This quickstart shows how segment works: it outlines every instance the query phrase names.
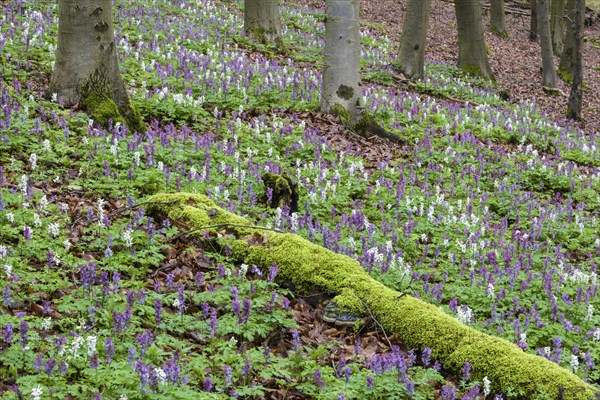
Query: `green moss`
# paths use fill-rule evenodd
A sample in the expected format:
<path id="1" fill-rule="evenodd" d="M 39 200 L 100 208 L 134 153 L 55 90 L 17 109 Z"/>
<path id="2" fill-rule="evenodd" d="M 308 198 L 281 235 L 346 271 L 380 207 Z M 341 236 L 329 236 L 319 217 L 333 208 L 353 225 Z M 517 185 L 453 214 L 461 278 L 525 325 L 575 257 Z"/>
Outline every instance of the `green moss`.
<path id="1" fill-rule="evenodd" d="M 573 74 L 566 68 L 558 68 L 557 70 L 557 74 L 559 75 L 562 80 L 570 84 L 572 84 L 573 78 Z"/>
<path id="2" fill-rule="evenodd" d="M 92 90 L 87 93 L 83 100 L 83 106 L 90 111 L 93 119 L 97 122 L 106 127 L 110 119 L 116 124 L 116 122 L 125 123 L 125 122 L 115 102 L 108 96 L 100 92 Z"/>
<path id="3" fill-rule="evenodd" d="M 508 38 L 509 36 L 508 32 L 504 30 L 505 31 L 500 31 L 496 25 L 490 25 L 490 31 L 498 36 L 502 38 Z"/>
<path id="4" fill-rule="evenodd" d="M 351 120 L 351 116 L 349 111 L 342 105 L 338 103 L 337 103 L 330 105 L 329 112 L 332 114 L 339 116 L 341 121 L 344 125 L 348 125 L 349 124 Z"/>
<path id="5" fill-rule="evenodd" d="M 342 99 L 346 100 L 350 100 L 354 95 L 354 90 L 353 88 L 346 85 L 341 84 L 336 92 L 337 95 Z"/>
<path id="6" fill-rule="evenodd" d="M 275 174 L 267 172 L 262 175 L 261 177 L 266 189 L 271 188 L 271 198 L 270 203 L 267 194 L 263 197 L 262 201 L 269 204 L 267 205 L 273 208 L 286 206 L 291 207 L 292 213 L 298 210 L 298 196 L 295 185 L 292 179 L 287 173 L 279 174 Z"/>
<path id="7" fill-rule="evenodd" d="M 284 234 L 249 228 L 236 228 L 237 238 L 228 243 L 236 260 L 266 268 L 273 264 L 279 264 L 278 279 L 290 280 L 297 289 L 306 291 L 315 289 L 338 293 L 336 304 L 350 312 L 362 312 L 365 304 L 386 330 L 398 333 L 408 346 L 421 349 L 429 346 L 434 357 L 439 359 L 445 367 L 458 373 L 466 360 L 471 363 L 474 377 L 481 380 L 486 375 L 492 383 L 492 391 L 510 394 L 510 398 L 533 399 L 548 396 L 558 399 L 560 387 L 564 388 L 565 398 L 586 400 L 593 397 L 597 390 L 568 371 L 541 357 L 525 353 L 515 345 L 505 340 L 485 334 L 463 324 L 434 306 L 409 296 L 404 296 L 370 277 L 354 259 L 334 253 L 293 234 Z M 219 208 L 206 196 L 184 193 L 155 195 L 149 202 L 165 202 L 180 200 L 175 205 L 151 204 L 147 205 L 149 212 L 157 212 L 193 229 L 210 225 L 226 223 L 250 225 L 249 221 Z M 261 235 L 260 245 L 250 243 L 250 238 L 257 233 Z"/>

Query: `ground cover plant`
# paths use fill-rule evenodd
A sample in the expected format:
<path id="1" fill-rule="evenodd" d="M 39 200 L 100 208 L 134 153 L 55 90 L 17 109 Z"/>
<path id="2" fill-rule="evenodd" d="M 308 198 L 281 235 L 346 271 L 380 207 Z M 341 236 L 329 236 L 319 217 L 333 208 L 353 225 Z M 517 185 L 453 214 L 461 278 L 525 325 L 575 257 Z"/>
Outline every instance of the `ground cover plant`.
<path id="1" fill-rule="evenodd" d="M 426 77 L 408 92 L 394 86 L 387 74 L 393 59 L 392 44 L 375 25 L 363 25 L 365 103 L 381 124 L 404 140 L 395 158 L 342 144 L 331 132 L 336 121 L 318 124 L 314 112 L 319 100 L 321 31 L 309 29 L 324 17 L 321 12 L 290 4 L 284 8 L 286 40 L 297 44 L 284 54 L 243 40 L 239 3 L 122 0 L 115 3 L 115 22 L 121 64 L 135 103 L 148 123 L 147 132 L 129 132 L 120 123 L 103 127 L 84 113 L 62 108 L 46 90 L 56 44 L 56 4 L 30 1 L 0 2 L 4 12 L 0 24 L 0 255 L 2 298 L 0 312 L 0 393 L 5 399 L 32 398 L 333 398 L 529 398 L 531 394 L 503 387 L 466 363 L 459 372 L 439 364 L 428 348 L 406 349 L 400 337 L 388 337 L 373 320 L 355 331 L 335 328 L 321 321 L 322 306 L 276 283 L 278 266 L 265 270 L 238 263 L 213 243 L 220 238 L 193 239 L 170 221 L 145 213 L 144 202 L 155 193 L 183 191 L 206 194 L 220 206 L 263 227 L 298 234 L 337 253 L 355 258 L 369 274 L 390 287 L 430 302 L 472 328 L 507 339 L 526 351 L 554 361 L 593 385 L 599 384 L 600 334 L 597 269 L 600 246 L 598 211 L 600 200 L 600 139 L 564 122 L 550 121 L 532 103 L 512 104 L 502 101 L 498 89 L 488 82 L 459 74 L 453 66 L 429 63 Z M 260 179 L 265 172 L 290 174 L 299 187 L 299 211 L 266 208 L 270 194 Z"/>

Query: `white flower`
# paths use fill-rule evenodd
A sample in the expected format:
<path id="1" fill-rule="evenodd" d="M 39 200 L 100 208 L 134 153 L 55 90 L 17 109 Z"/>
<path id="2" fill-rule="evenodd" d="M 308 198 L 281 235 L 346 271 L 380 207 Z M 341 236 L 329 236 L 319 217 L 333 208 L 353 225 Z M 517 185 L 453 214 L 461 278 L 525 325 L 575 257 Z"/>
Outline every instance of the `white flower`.
<path id="1" fill-rule="evenodd" d="M 4 267 L 4 270 L 7 277 L 10 277 L 12 274 L 12 270 L 13 268 L 11 264 L 6 264 L 2 267 Z"/>
<path id="2" fill-rule="evenodd" d="M 46 138 L 43 142 L 43 148 L 44 152 L 51 152 L 51 144 L 49 140 L 47 139 Z"/>
<path id="3" fill-rule="evenodd" d="M 125 243 L 126 247 L 132 247 L 133 240 L 132 237 L 132 233 L 131 229 L 128 228 L 123 234 L 122 236 L 123 240 Z"/>
<path id="4" fill-rule="evenodd" d="M 241 264 L 240 267 L 240 277 L 245 277 L 248 269 L 248 265 L 246 264 Z"/>
<path id="5" fill-rule="evenodd" d="M 176 298 L 173 302 L 173 305 L 174 307 L 179 309 L 182 304 L 181 303 L 179 299 L 180 298 Z"/>
<path id="6" fill-rule="evenodd" d="M 32 153 L 29 158 L 29 162 L 32 170 L 35 170 L 37 166 L 37 154 L 33 153 Z"/>
<path id="7" fill-rule="evenodd" d="M 157 165 L 157 169 L 161 171 L 165 170 L 164 169 L 164 165 L 162 161 L 159 161 Z"/>
<path id="8" fill-rule="evenodd" d="M 23 174 L 20 181 L 19 188 L 23 195 L 24 196 L 26 196 L 28 191 L 28 176 Z"/>
<path id="9" fill-rule="evenodd" d="M 162 384 L 166 383 L 166 375 L 165 371 L 161 368 L 158 367 L 154 369 L 154 370 L 157 376 L 158 382 Z"/>
<path id="10" fill-rule="evenodd" d="M 50 329 L 52 324 L 52 320 L 51 317 L 46 317 L 48 318 L 43 319 L 41 326 L 43 330 L 48 330 Z"/>
<path id="11" fill-rule="evenodd" d="M 136 167 L 139 166 L 140 162 L 141 153 L 139 151 L 135 151 L 137 152 L 134 152 L 134 162 Z"/>
<path id="12" fill-rule="evenodd" d="M 67 239 L 63 242 L 64 248 L 65 246 L 65 250 L 67 253 L 72 245 L 71 242 Z"/>
<path id="13" fill-rule="evenodd" d="M 457 318 L 461 323 L 466 324 L 472 322 L 473 318 L 473 311 L 468 306 L 464 305 L 457 309 Z"/>
<path id="14" fill-rule="evenodd" d="M 97 336 L 93 336 L 89 335 L 91 336 L 87 336 L 87 347 L 88 345 L 87 353 L 90 357 L 96 353 Z"/>
<path id="15" fill-rule="evenodd" d="M 11 223 L 14 223 L 14 214 L 12 212 L 8 212 L 6 215 L 7 220 Z"/>
<path id="16" fill-rule="evenodd" d="M 483 391 L 484 397 L 487 397 L 489 395 L 490 391 L 490 386 L 491 382 L 486 375 L 483 379 Z"/>
<path id="17" fill-rule="evenodd" d="M 53 102 L 57 102 L 57 93 L 52 93 L 52 100 Z M 53 63 L 52 68 L 53 70 L 54 65 Z"/>
<path id="18" fill-rule="evenodd" d="M 38 385 L 37 387 L 33 388 L 31 394 L 33 399 L 36 400 L 40 400 L 41 396 L 43 392 L 42 387 Z"/>
<path id="19" fill-rule="evenodd" d="M 100 226 L 104 226 L 103 217 L 104 219 L 104 212 L 103 205 L 107 203 L 101 198 L 99 198 L 97 202 L 98 212 L 98 223 Z"/>
<path id="20" fill-rule="evenodd" d="M 579 364 L 578 356 L 574 354 L 572 354 L 571 357 L 571 367 L 573 371 L 574 372 L 576 372 L 578 370 Z"/>
<path id="21" fill-rule="evenodd" d="M 34 214 L 34 224 L 36 227 L 40 227 L 42 226 L 42 222 L 40 216 L 38 214 Z"/>
<path id="22" fill-rule="evenodd" d="M 60 229 L 58 223 L 50 223 L 48 226 L 48 233 L 51 237 L 55 238 L 59 235 L 60 231 Z"/>
<path id="23" fill-rule="evenodd" d="M 119 400 L 128 400 L 128 398 L 126 394 L 122 394 L 119 398 Z"/>
<path id="24" fill-rule="evenodd" d="M 593 317 L 594 311 L 594 306 L 592 304 L 588 304 L 587 314 L 585 318 L 585 321 L 589 321 Z"/>
<path id="25" fill-rule="evenodd" d="M 495 288 L 493 284 L 491 283 L 489 283 L 486 289 L 486 295 L 490 298 L 494 298 L 495 294 Z"/>

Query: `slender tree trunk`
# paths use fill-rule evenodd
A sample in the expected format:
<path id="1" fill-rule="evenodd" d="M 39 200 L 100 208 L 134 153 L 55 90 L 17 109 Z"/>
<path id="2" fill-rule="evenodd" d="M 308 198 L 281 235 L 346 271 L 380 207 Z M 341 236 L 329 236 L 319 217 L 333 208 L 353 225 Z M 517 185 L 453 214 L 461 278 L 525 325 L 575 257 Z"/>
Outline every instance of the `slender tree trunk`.
<path id="1" fill-rule="evenodd" d="M 552 0 L 551 5 L 550 28 L 551 26 L 552 43 L 554 54 L 560 54 L 562 50 L 564 37 L 565 25 L 564 10 L 565 12 L 565 0 Z"/>
<path id="2" fill-rule="evenodd" d="M 282 23 L 279 8 L 278 0 L 244 0 L 244 30 L 247 35 L 262 43 L 270 43 L 279 46 L 283 45 L 282 36 Z"/>
<path id="3" fill-rule="evenodd" d="M 418 79 L 422 77 L 424 73 L 424 58 L 429 17 L 431 4 L 431 0 L 409 0 L 403 23 L 402 35 L 400 41 L 400 48 L 397 60 L 397 67 L 408 79 Z"/>
<path id="4" fill-rule="evenodd" d="M 506 27 L 505 4 L 504 0 L 491 0 L 490 26 L 490 30 L 498 35 L 502 37 L 507 37 L 508 33 Z"/>
<path id="5" fill-rule="evenodd" d="M 473 75 L 493 78 L 492 71 L 488 60 L 486 44 L 485 44 L 482 19 L 482 13 L 480 0 L 454 0 L 457 21 L 459 54 L 458 57 L 458 66 L 464 71 Z"/>
<path id="6" fill-rule="evenodd" d="M 576 21 L 576 11 L 577 5 L 576 0 L 568 0 L 566 8 L 567 9 L 566 22 L 567 27 L 566 32 L 563 49 L 560 60 L 558 69 L 559 73 L 564 80 L 568 82 L 572 82 L 574 67 L 573 60 L 574 62 L 575 42 L 575 35 L 573 25 Z M 579 17 L 579 23 L 584 24 L 585 13 L 581 13 Z"/>
<path id="7" fill-rule="evenodd" d="M 359 0 L 326 0 L 326 20 L 325 24 L 326 36 L 324 54 L 324 64 L 322 88 L 322 95 L 320 103 L 321 112 L 339 114 L 343 122 L 352 125 L 360 118 L 359 111 L 362 93 L 360 67 L 360 50 L 361 52 L 359 25 Z"/>
<path id="8" fill-rule="evenodd" d="M 96 121 L 104 125 L 111 119 L 115 122 L 125 122 L 130 131 L 140 131 L 144 129 L 142 120 L 132 105 L 120 74 L 115 43 L 112 10 L 112 0 L 59 0 L 58 5 L 59 18 L 58 37 L 55 66 L 50 83 L 50 93 L 56 94 L 57 99 L 67 106 L 79 105 L 89 110 Z"/>
<path id="9" fill-rule="evenodd" d="M 543 71 L 542 84 L 544 88 L 556 88 L 556 73 L 554 63 L 550 31 L 549 10 L 549 0 L 538 0 L 538 31 L 540 39 L 540 43 L 542 59 L 542 67 Z"/>
<path id="10" fill-rule="evenodd" d="M 582 88 L 583 78 L 583 70 L 582 47 L 583 43 L 582 34 L 584 27 L 585 4 L 585 0 L 576 0 L 575 14 L 573 24 L 574 39 L 573 64 L 573 78 L 570 95 L 568 101 L 567 116 L 574 119 L 581 120 L 582 118 L 582 98 L 583 92 Z"/>
<path id="11" fill-rule="evenodd" d="M 536 41 L 538 37 L 537 18 L 537 1 L 535 0 L 530 0 L 531 14 L 530 25 L 529 40 L 532 41 Z"/>

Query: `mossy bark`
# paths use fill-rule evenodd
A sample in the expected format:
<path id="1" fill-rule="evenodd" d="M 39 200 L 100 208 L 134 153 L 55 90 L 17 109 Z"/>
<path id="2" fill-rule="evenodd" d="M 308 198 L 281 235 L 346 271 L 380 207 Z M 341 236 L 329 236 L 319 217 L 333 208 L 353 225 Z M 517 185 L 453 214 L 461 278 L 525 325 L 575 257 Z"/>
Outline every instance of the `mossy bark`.
<path id="1" fill-rule="evenodd" d="M 317 289 L 338 294 L 335 300 L 339 306 L 349 311 L 365 312 L 363 304 L 368 305 L 370 311 L 389 332 L 397 332 L 408 346 L 421 349 L 429 346 L 433 356 L 441 361 L 444 367 L 459 373 L 466 360 L 471 364 L 474 377 L 481 380 L 486 375 L 492 383 L 492 392 L 513 393 L 509 398 L 533 399 L 538 398 L 559 398 L 559 392 L 564 391 L 565 399 L 587 400 L 594 397 L 597 391 L 570 372 L 544 358 L 523 352 L 519 347 L 505 340 L 485 334 L 463 324 L 434 306 L 410 296 L 403 296 L 370 277 L 356 260 L 335 253 L 293 234 L 284 234 L 244 227 L 232 226 L 231 230 L 236 238 L 226 242 L 236 260 L 268 269 L 272 264 L 279 264 L 278 278 L 291 281 L 298 290 Z M 221 224 L 251 225 L 249 221 L 220 208 L 206 196 L 186 193 L 156 195 L 150 198 L 147 207 L 149 212 L 161 215 L 188 229 L 201 229 L 196 233 L 199 238 L 203 238 L 203 230 L 210 231 L 215 229 L 203 227 Z M 176 204 L 168 205 L 163 203 L 179 200 Z M 252 240 L 257 236 L 261 237 L 260 241 Z"/>
<path id="2" fill-rule="evenodd" d="M 457 23 L 459 52 L 458 59 L 458 66 L 464 71 L 473 75 L 480 76 L 486 78 L 493 78 L 492 70 L 489 63 L 484 36 L 481 5 L 480 0 L 454 0 Z"/>
<path id="3" fill-rule="evenodd" d="M 400 46 L 396 63 L 396 67 L 408 78 L 414 80 L 422 78 L 424 74 L 424 58 L 429 17 L 431 5 L 431 0 L 410 0 L 407 4 L 407 8 L 403 22 L 402 33 L 400 40 Z"/>
<path id="4" fill-rule="evenodd" d="M 272 44 L 283 50 L 284 44 L 282 37 L 282 23 L 279 8 L 278 0 L 244 0 L 244 31 L 246 35 L 263 44 Z"/>
<path id="5" fill-rule="evenodd" d="M 112 12 L 112 0 L 60 0 L 58 4 L 59 16 L 58 41 L 55 66 L 51 80 L 49 92 L 57 95 L 58 100 L 68 107 L 78 105 L 89 110 L 92 114 L 93 118 L 105 126 L 110 118 L 115 122 L 124 122 L 131 132 L 145 130 L 142 118 L 131 102 L 120 73 L 116 51 Z"/>
<path id="6" fill-rule="evenodd" d="M 506 26 L 506 20 L 505 5 L 504 0 L 491 0 L 490 17 L 490 30 L 497 35 L 505 38 L 508 37 L 508 34 Z"/>

